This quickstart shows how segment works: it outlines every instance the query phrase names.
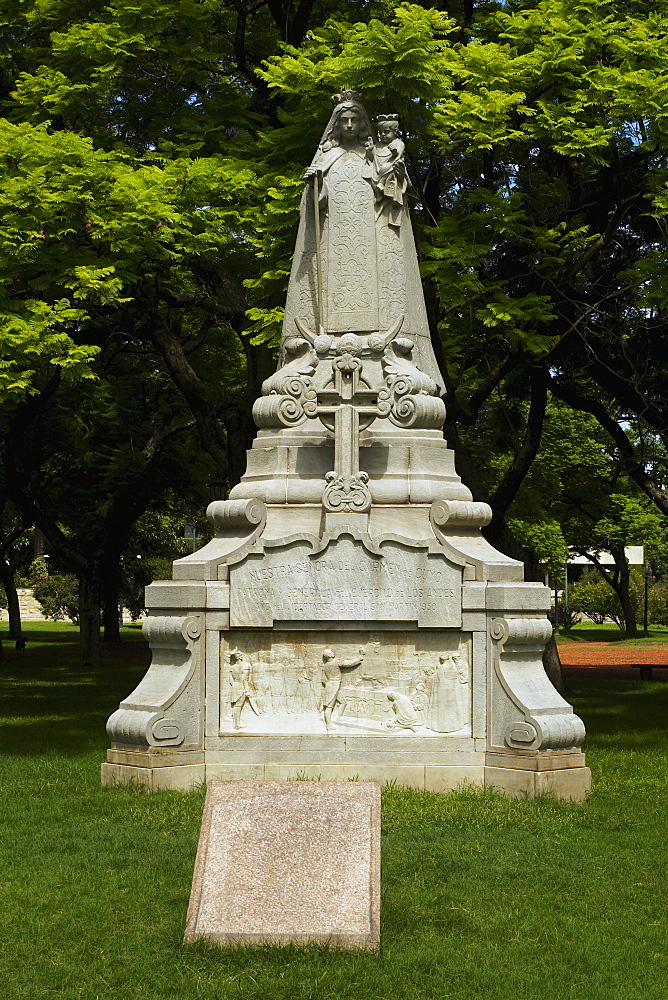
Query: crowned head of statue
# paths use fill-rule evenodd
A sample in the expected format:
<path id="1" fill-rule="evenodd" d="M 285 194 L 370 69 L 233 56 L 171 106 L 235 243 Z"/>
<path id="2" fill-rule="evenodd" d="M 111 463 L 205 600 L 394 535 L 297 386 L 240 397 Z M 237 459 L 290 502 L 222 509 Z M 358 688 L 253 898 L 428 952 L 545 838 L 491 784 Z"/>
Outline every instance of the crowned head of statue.
<path id="1" fill-rule="evenodd" d="M 362 103 L 362 96 L 358 91 L 346 90 L 332 96 L 335 106 L 326 130 L 321 147 L 324 152 L 333 147 L 338 146 L 352 148 L 363 145 L 372 135 L 372 126 L 366 111 Z"/>

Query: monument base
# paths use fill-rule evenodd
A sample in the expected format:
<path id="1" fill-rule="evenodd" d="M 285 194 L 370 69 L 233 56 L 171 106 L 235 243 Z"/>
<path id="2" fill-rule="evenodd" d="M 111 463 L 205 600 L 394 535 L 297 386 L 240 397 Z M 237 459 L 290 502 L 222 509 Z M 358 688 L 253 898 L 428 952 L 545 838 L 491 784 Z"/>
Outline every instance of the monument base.
<path id="1" fill-rule="evenodd" d="M 552 630 L 546 614 L 551 594 L 542 584 L 521 581 L 521 566 L 491 548 L 480 535 L 479 524 L 490 516 L 484 505 L 444 500 L 421 506 L 372 508 L 366 524 L 350 524 L 350 515 L 323 518 L 321 509 L 305 506 L 293 512 L 254 501 L 237 500 L 214 503 L 211 514 L 220 531 L 207 547 L 175 564 L 175 580 L 154 583 L 146 590 L 150 615 L 143 628 L 154 655 L 147 675 L 107 722 L 111 746 L 101 774 L 104 785 L 137 782 L 150 789 L 191 789 L 214 779 L 284 781 L 308 780 L 395 783 L 440 794 L 466 785 L 493 788 L 512 796 L 548 795 L 581 802 L 592 786 L 581 749 L 585 726 L 546 678 L 541 655 Z"/>
<path id="2" fill-rule="evenodd" d="M 200 759 L 184 760 L 180 753 L 146 753 L 110 749 L 102 766 L 102 785 L 109 786 L 135 783 L 151 790 L 169 790 L 190 791 L 213 780 L 322 781 L 371 781 L 383 785 L 396 784 L 436 793 L 444 793 L 464 787 L 492 788 L 512 797 L 531 797 L 547 795 L 563 800 L 584 801 L 591 788 L 591 772 L 585 765 L 585 755 L 579 751 L 518 755 L 495 754 L 479 750 L 434 754 L 438 762 L 424 764 L 425 754 L 419 747 L 412 753 L 395 754 L 403 760 L 389 761 L 390 749 L 383 750 L 383 762 L 373 760 L 381 751 L 352 745 L 339 752 L 319 749 L 304 736 L 297 741 L 288 737 L 265 740 L 241 736 L 240 740 L 253 740 L 257 745 L 230 752 L 210 751 L 199 755 Z M 223 760 L 225 755 L 236 759 Z"/>

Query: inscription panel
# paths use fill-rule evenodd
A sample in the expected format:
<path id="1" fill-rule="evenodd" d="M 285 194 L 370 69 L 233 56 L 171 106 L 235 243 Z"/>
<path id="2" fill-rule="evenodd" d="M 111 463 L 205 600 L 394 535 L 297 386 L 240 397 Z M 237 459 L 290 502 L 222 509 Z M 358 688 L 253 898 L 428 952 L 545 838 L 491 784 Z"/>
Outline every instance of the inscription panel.
<path id="1" fill-rule="evenodd" d="M 444 555 L 407 547 L 394 542 L 384 543 L 380 557 L 368 553 L 359 542 L 345 537 L 330 545 L 324 553 L 313 556 L 308 542 L 297 542 L 292 545 L 249 555 L 240 563 L 230 568 L 230 627 L 269 627 L 279 621 L 394 621 L 412 623 L 425 627 L 461 627 L 461 570 L 447 561 Z"/>

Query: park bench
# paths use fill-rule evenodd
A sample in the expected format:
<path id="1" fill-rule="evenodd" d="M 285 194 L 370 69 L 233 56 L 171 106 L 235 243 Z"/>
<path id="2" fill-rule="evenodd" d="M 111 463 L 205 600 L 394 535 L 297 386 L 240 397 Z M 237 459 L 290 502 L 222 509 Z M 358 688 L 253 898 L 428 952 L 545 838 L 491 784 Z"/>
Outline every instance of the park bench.
<path id="1" fill-rule="evenodd" d="M 652 680 L 652 669 L 668 669 L 668 663 L 634 663 L 629 665 L 631 668 L 640 670 L 640 680 Z"/>

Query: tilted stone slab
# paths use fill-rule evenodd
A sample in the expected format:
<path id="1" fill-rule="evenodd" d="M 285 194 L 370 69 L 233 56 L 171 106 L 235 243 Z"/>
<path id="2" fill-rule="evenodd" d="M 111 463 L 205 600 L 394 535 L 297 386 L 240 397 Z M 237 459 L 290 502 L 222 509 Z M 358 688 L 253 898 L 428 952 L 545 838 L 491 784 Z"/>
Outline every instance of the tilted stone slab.
<path id="1" fill-rule="evenodd" d="M 378 950 L 380 929 L 380 786 L 374 783 L 344 783 L 248 781 L 213 781 L 208 785 L 188 913 L 185 941 L 203 938 L 225 945 L 252 944 L 324 943 L 341 948 Z"/>

